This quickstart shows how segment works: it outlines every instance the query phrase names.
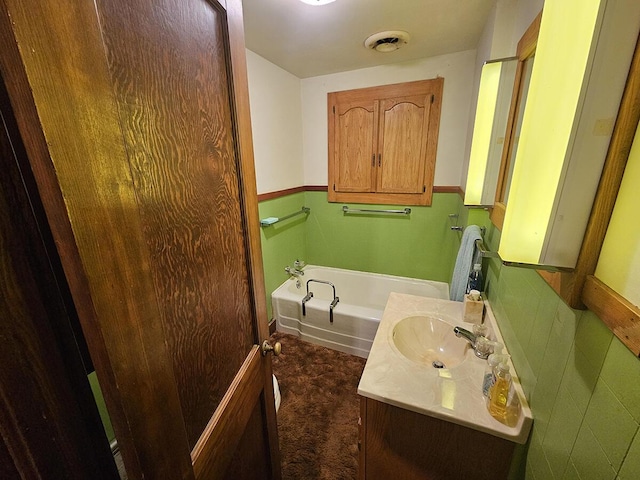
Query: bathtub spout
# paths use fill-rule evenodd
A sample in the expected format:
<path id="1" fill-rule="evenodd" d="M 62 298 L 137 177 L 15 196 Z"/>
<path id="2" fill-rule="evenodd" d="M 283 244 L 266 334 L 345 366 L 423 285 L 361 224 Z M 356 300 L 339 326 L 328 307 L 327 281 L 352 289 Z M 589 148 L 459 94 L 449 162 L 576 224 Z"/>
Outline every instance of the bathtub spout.
<path id="1" fill-rule="evenodd" d="M 333 311 L 335 307 L 339 301 L 339 297 L 334 297 L 334 298 L 330 305 L 330 323 L 333 323 Z"/>
<path id="2" fill-rule="evenodd" d="M 285 267 L 285 272 L 294 277 L 304 276 L 304 272 L 296 267 L 292 268 L 290 266 L 286 266 L 288 267 Z"/>
<path id="3" fill-rule="evenodd" d="M 306 296 L 302 299 L 302 315 L 305 316 L 306 316 L 306 304 L 313 296 L 313 292 L 308 292 Z"/>
<path id="4" fill-rule="evenodd" d="M 296 266 L 293 268 L 289 267 L 291 266 L 286 266 L 284 270 L 290 277 L 291 278 L 295 278 L 296 280 L 296 288 L 300 289 L 301 285 L 301 281 L 299 277 L 304 276 L 304 272 L 301 270 Z"/>

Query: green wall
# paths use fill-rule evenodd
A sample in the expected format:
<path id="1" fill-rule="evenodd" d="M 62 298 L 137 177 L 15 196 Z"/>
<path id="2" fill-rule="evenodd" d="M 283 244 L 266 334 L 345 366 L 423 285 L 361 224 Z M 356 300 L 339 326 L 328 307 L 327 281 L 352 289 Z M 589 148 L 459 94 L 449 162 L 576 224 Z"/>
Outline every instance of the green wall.
<path id="1" fill-rule="evenodd" d="M 517 462 L 511 478 L 532 480 L 569 479 L 619 480 L 640 478 L 640 361 L 619 341 L 593 312 L 573 310 L 567 306 L 534 270 L 504 266 L 497 259 L 486 259 L 484 264 L 487 294 L 517 370 L 534 415 L 534 426 L 528 445 L 518 451 L 523 462 Z M 305 205 L 311 208 L 309 218 L 297 220 L 290 226 L 284 224 L 281 231 L 263 232 L 263 250 L 268 292 L 285 280 L 283 267 L 300 257 L 309 263 L 400 275 L 449 281 L 461 235 L 450 230 L 448 213 L 458 213 L 460 225 L 475 224 L 488 227 L 485 239 L 490 249 L 497 250 L 500 232 L 491 225 L 486 210 L 462 208 L 460 197 L 454 194 L 434 194 L 433 207 L 412 207 L 411 218 L 366 217 L 344 216 L 341 211 L 342 205 L 326 203 L 326 193 L 308 192 L 260 204 L 261 217 L 284 215 Z"/>
<path id="2" fill-rule="evenodd" d="M 265 227 L 261 227 L 261 238 L 267 305 L 269 318 L 271 318 L 271 293 L 282 283 L 287 279 L 287 274 L 283 271 L 286 266 L 292 266 L 296 259 L 307 261 L 305 243 L 306 233 L 307 215 L 302 214 L 285 221 Z M 305 204 L 306 200 L 304 191 L 280 198 L 259 202 L 259 218 L 276 217 L 282 217 L 300 210 Z"/>
<path id="3" fill-rule="evenodd" d="M 452 193 L 434 193 L 432 205 L 428 207 L 412 207 L 411 215 L 345 215 L 342 211 L 343 203 L 327 203 L 327 192 L 303 192 L 272 200 L 264 201 L 259 204 L 260 219 L 272 216 L 281 217 L 300 209 L 303 205 L 312 209 L 307 217 L 302 215 L 262 229 L 262 247 L 269 316 L 271 317 L 271 292 L 287 278 L 283 268 L 299 258 L 310 264 L 450 282 L 461 234 L 451 230 L 449 214 L 458 213 L 461 208 L 460 195 Z M 405 206 L 362 204 L 348 204 L 351 208 L 382 209 L 401 209 Z"/>
<path id="4" fill-rule="evenodd" d="M 534 424 L 522 470 L 514 477 L 539 480 L 568 479 L 596 480 L 640 478 L 640 362 L 611 332 L 592 311 L 571 310 L 534 270 L 504 266 L 498 260 L 485 260 L 488 297 L 508 347 L 534 416 Z M 474 221 L 489 225 L 486 240 L 492 250 L 497 249 L 500 232 L 491 226 L 487 217 L 479 218 L 476 210 Z"/>
<path id="5" fill-rule="evenodd" d="M 102 392 L 95 372 L 92 372 L 88 377 L 92 391 L 103 425 L 107 437 L 110 443 L 115 439 L 115 435 L 106 406 Z"/>
<path id="6" fill-rule="evenodd" d="M 411 215 L 343 214 L 343 203 L 327 203 L 325 192 L 307 192 L 306 200 L 312 211 L 307 223 L 306 251 L 308 262 L 313 264 L 448 282 L 450 281 L 460 236 L 450 229 L 448 213 L 457 213 L 460 197 L 456 194 L 434 194 L 432 205 L 428 207 L 411 207 Z M 405 206 L 362 204 L 349 204 L 349 208 L 376 209 L 401 209 Z"/>

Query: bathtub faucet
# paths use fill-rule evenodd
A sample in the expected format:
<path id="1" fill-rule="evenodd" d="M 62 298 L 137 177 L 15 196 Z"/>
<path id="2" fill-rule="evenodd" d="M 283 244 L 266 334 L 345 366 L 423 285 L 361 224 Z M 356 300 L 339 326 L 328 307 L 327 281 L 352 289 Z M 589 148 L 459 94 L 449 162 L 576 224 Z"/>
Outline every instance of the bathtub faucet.
<path id="1" fill-rule="evenodd" d="M 284 268 L 285 272 L 292 276 L 296 277 L 303 276 L 304 274 L 304 272 L 294 267 L 294 269 L 288 266 Z"/>
<path id="2" fill-rule="evenodd" d="M 290 266 L 286 266 L 284 269 L 287 274 L 291 277 L 295 278 L 296 280 L 296 287 L 301 289 L 301 285 L 300 276 L 304 276 L 304 272 L 301 270 L 294 264 L 294 266 L 292 269 Z M 298 262 L 297 260 L 296 263 Z"/>

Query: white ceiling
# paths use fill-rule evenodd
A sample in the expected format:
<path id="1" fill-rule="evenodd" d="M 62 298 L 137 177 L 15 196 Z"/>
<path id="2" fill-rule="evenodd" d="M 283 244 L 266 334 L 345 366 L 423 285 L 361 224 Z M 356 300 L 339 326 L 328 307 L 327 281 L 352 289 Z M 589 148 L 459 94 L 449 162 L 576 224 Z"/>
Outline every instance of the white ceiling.
<path id="1" fill-rule="evenodd" d="M 496 0 L 339 0 L 323 6 L 306 5 L 299 0 L 243 0 L 245 35 L 247 48 L 298 77 L 303 78 L 356 69 L 429 57 L 476 48 L 488 16 Z M 363 44 L 366 38 L 375 33 L 388 30 L 404 30 L 410 34 L 411 40 L 402 48 L 392 53 L 382 53 L 366 49 Z"/>

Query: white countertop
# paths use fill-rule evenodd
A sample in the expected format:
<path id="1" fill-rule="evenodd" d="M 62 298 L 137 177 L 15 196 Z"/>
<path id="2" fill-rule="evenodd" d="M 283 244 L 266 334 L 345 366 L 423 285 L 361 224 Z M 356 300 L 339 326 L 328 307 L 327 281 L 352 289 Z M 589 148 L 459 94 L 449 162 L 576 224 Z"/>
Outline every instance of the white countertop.
<path id="1" fill-rule="evenodd" d="M 532 424 L 532 415 L 514 368 L 510 361 L 513 382 L 522 407 L 519 417 L 512 422 L 513 426 L 506 425 L 493 418 L 488 412 L 482 390 L 482 384 L 486 361 L 476 357 L 472 348 L 466 352 L 464 361 L 453 368 L 436 369 L 429 365 L 416 363 L 402 355 L 392 341 L 393 330 L 396 324 L 405 317 L 420 315 L 434 315 L 450 324 L 453 332 L 453 326 L 460 326 L 471 331 L 474 325 L 462 322 L 463 304 L 459 302 L 392 293 L 389 298 L 358 387 L 359 395 L 422 414 L 445 420 L 521 444 L 526 443 Z M 496 339 L 504 344 L 489 305 L 485 321 Z M 508 345 L 503 352 L 508 354 Z"/>

